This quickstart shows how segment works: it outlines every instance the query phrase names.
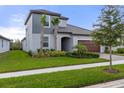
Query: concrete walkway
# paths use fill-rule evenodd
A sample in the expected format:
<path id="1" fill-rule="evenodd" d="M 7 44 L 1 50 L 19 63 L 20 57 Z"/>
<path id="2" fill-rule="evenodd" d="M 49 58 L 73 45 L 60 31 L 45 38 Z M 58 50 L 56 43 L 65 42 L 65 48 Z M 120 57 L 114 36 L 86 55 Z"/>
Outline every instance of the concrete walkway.
<path id="1" fill-rule="evenodd" d="M 120 60 L 124 60 L 124 56 L 114 55 L 112 55 L 112 59 L 113 61 Z M 109 60 L 110 59 L 109 54 L 100 54 L 100 58 L 107 59 Z"/>
<path id="2" fill-rule="evenodd" d="M 102 83 L 94 85 L 83 87 L 86 88 L 124 88 L 124 79 L 119 79 L 121 80 L 109 81 L 111 82 Z"/>
<path id="3" fill-rule="evenodd" d="M 2 73 L 0 74 L 0 78 L 4 78 L 15 77 L 29 75 L 37 74 L 46 73 L 54 72 L 68 70 L 80 69 L 84 68 L 88 68 L 101 66 L 105 66 L 109 65 L 109 62 L 104 62 L 102 63 L 85 64 L 80 65 L 66 66 L 61 67 L 47 68 L 34 70 L 20 71 L 16 72 Z M 124 64 L 124 60 L 120 60 L 116 61 L 113 61 L 113 65 L 122 64 Z"/>

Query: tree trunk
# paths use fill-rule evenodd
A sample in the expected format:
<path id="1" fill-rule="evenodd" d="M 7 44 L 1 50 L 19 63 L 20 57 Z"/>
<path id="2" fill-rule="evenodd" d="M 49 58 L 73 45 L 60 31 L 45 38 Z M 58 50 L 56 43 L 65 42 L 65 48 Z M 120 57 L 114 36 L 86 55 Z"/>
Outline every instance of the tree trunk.
<path id="1" fill-rule="evenodd" d="M 55 46 L 55 50 L 57 50 L 57 36 L 58 28 L 59 27 L 55 26 L 54 33 L 54 40 Z"/>
<path id="2" fill-rule="evenodd" d="M 40 40 L 41 39 L 40 44 L 41 48 L 40 46 L 40 51 L 41 53 L 43 49 L 43 45 L 44 33 L 44 28 L 42 24 L 41 36 Z"/>
<path id="3" fill-rule="evenodd" d="M 110 64 L 109 69 L 112 70 L 112 46 L 109 46 L 109 50 L 110 56 Z"/>

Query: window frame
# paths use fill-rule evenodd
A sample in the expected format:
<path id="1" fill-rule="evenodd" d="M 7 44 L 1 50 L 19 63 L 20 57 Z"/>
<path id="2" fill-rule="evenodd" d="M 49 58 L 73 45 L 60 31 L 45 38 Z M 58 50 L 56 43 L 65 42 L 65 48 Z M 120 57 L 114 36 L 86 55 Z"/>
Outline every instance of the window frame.
<path id="1" fill-rule="evenodd" d="M 44 47 L 44 42 L 47 43 L 45 42 L 47 41 L 43 41 L 43 49 L 49 49 L 50 47 L 50 36 L 46 35 L 43 36 L 48 38 L 47 44 L 48 42 L 48 46 L 46 47 Z"/>
<path id="2" fill-rule="evenodd" d="M 48 16 L 48 20 L 49 26 L 44 26 L 44 28 L 50 28 L 51 24 L 51 20 L 50 15 L 46 15 L 46 19 Z M 43 13 L 42 17 L 44 15 Z"/>

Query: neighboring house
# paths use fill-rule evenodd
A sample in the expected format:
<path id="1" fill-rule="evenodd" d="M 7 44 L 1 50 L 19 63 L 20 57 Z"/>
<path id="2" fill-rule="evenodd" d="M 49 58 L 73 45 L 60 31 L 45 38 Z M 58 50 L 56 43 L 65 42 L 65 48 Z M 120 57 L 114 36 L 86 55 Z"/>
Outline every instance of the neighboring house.
<path id="1" fill-rule="evenodd" d="M 23 38 L 21 42 L 22 42 L 22 50 L 27 51 L 26 39 L 27 38 Z"/>
<path id="2" fill-rule="evenodd" d="M 0 53 L 5 52 L 10 50 L 10 40 L 0 35 Z"/>
<path id="3" fill-rule="evenodd" d="M 86 45 L 89 51 L 92 52 L 103 52 L 104 50 L 104 48 L 99 45 L 97 45 L 92 41 L 92 37 L 90 35 L 91 33 L 92 32 L 87 29 L 86 29 L 72 25 L 68 24 L 68 22 L 69 18 L 65 17 L 58 13 L 49 11 L 47 10 L 31 10 L 27 18 L 25 23 L 26 29 L 26 36 L 22 41 L 23 46 L 23 50 L 28 52 L 28 51 L 32 50 L 30 51 L 36 52 L 38 48 L 39 50 L 40 48 L 40 32 L 42 31 L 40 19 L 43 14 L 45 14 L 47 15 L 46 18 L 47 23 L 45 27 L 45 31 L 44 38 L 43 47 L 46 49 L 55 49 L 54 39 L 53 30 L 53 25 L 51 23 L 51 19 L 52 21 L 53 17 L 59 17 L 60 21 L 59 26 L 57 37 L 57 50 L 72 51 L 74 46 L 78 44 L 78 43 Z"/>

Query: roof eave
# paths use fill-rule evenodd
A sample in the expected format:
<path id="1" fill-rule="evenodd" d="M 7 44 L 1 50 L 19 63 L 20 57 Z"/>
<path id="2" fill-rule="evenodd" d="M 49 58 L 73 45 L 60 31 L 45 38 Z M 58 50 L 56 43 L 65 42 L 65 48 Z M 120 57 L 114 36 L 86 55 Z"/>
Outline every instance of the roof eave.
<path id="1" fill-rule="evenodd" d="M 90 36 L 92 34 L 85 34 L 81 33 L 83 34 L 78 34 L 70 32 L 62 32 L 58 31 L 58 33 L 65 33 L 75 35 L 81 35 L 86 36 Z"/>
<path id="2" fill-rule="evenodd" d="M 0 38 L 2 38 L 8 41 L 12 41 L 11 40 L 7 38 L 0 35 Z"/>
<path id="3" fill-rule="evenodd" d="M 66 20 L 70 19 L 69 18 L 62 16 L 60 16 L 60 19 Z"/>

